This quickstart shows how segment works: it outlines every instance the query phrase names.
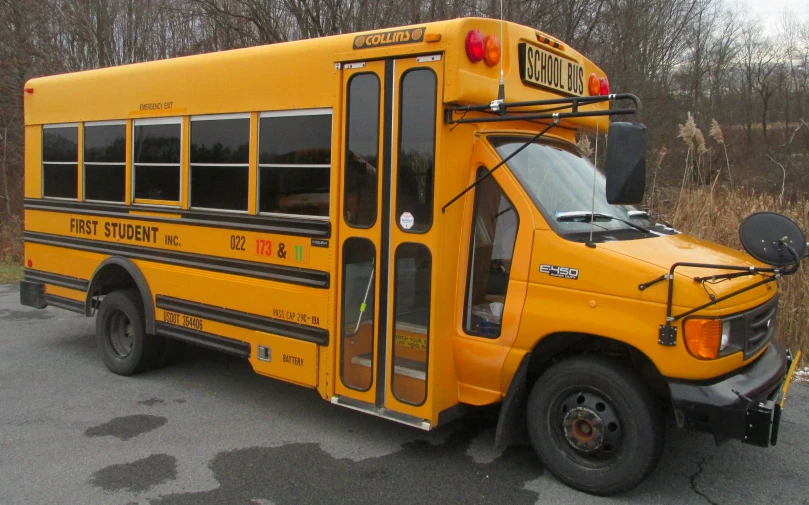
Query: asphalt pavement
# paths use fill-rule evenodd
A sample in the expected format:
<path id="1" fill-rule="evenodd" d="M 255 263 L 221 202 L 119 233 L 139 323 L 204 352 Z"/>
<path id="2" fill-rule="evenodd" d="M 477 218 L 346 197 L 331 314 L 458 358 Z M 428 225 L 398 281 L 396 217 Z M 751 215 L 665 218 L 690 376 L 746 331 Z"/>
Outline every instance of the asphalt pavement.
<path id="1" fill-rule="evenodd" d="M 627 494 L 601 499 L 569 489 L 544 470 L 529 447 L 514 447 L 500 454 L 493 450 L 495 419 L 489 408 L 428 433 L 323 402 L 316 392 L 254 374 L 246 361 L 199 349 L 187 349 L 179 364 L 126 379 L 106 371 L 93 342 L 94 320 L 53 308 L 38 311 L 19 306 L 17 286 L 0 285 L 0 505 L 41 504 L 201 505 L 206 504 L 284 505 L 291 504 L 525 504 L 809 504 L 809 385 L 792 384 L 778 447 L 763 450 L 731 441 L 717 448 L 711 436 L 670 429 L 660 467 L 643 484 Z"/>

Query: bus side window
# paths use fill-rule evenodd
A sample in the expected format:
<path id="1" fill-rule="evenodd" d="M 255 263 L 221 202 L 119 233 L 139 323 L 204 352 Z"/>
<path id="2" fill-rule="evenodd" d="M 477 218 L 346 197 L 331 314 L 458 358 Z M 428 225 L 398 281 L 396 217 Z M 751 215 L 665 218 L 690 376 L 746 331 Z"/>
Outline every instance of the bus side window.
<path id="1" fill-rule="evenodd" d="M 321 217 L 327 217 L 329 213 L 330 193 L 332 122 L 331 110 L 316 109 L 291 112 L 266 112 L 261 114 L 259 126 L 259 212 Z"/>
<path id="2" fill-rule="evenodd" d="M 250 125 L 250 115 L 212 115 L 191 117 L 190 126 L 190 167 L 191 175 L 190 204 L 192 208 L 241 211 L 246 212 L 248 208 Z"/>
<path id="3" fill-rule="evenodd" d="M 85 200 L 96 201 L 116 202 L 121 203 L 125 202 L 126 180 L 126 122 L 114 123 L 107 122 L 102 124 L 84 123 L 83 147 L 84 179 Z"/>
<path id="4" fill-rule="evenodd" d="M 43 196 L 48 197 L 78 199 L 78 125 L 72 125 L 45 125 L 43 129 L 42 158 L 43 166 Z"/>
<path id="5" fill-rule="evenodd" d="M 492 338 L 500 337 L 501 322 L 507 291 L 518 225 L 518 217 L 515 209 L 492 177 L 488 177 L 476 188 L 475 205 L 472 226 L 467 289 L 464 318 L 464 328 L 467 333 Z M 481 166 L 477 175 L 478 179 L 486 174 L 486 169 Z"/>
<path id="6" fill-rule="evenodd" d="M 154 119 L 135 120 L 133 127 L 133 151 L 134 195 L 135 199 L 171 202 L 179 202 L 180 196 L 181 131 L 182 127 L 181 118 L 162 118 Z"/>

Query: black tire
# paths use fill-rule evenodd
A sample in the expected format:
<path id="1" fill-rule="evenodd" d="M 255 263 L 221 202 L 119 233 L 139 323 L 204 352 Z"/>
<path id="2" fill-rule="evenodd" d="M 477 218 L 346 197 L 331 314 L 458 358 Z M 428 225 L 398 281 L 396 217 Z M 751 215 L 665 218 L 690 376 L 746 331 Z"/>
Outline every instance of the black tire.
<path id="1" fill-rule="evenodd" d="M 646 478 L 657 466 L 663 449 L 664 427 L 660 410 L 655 400 L 642 381 L 633 371 L 619 366 L 605 359 L 593 356 L 578 356 L 557 363 L 540 376 L 530 392 L 527 410 L 528 431 L 534 448 L 540 459 L 557 478 L 575 489 L 598 495 L 611 495 L 629 490 Z"/>
<path id="2" fill-rule="evenodd" d="M 145 334 L 145 319 L 141 296 L 137 290 L 129 289 L 110 293 L 104 297 L 96 317 L 96 343 L 102 358 L 109 370 L 118 375 L 128 376 L 144 371 L 155 363 L 164 346 L 161 338 Z"/>

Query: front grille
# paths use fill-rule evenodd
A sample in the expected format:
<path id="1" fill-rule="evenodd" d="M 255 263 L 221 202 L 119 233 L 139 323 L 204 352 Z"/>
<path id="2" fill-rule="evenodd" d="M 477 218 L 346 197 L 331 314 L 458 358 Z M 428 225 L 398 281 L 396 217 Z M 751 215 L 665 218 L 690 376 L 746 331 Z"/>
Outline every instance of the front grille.
<path id="1" fill-rule="evenodd" d="M 766 303 L 747 312 L 742 315 L 745 331 L 745 346 L 744 350 L 745 360 L 767 345 L 775 330 L 776 324 L 778 304 L 778 297 L 776 296 Z"/>

